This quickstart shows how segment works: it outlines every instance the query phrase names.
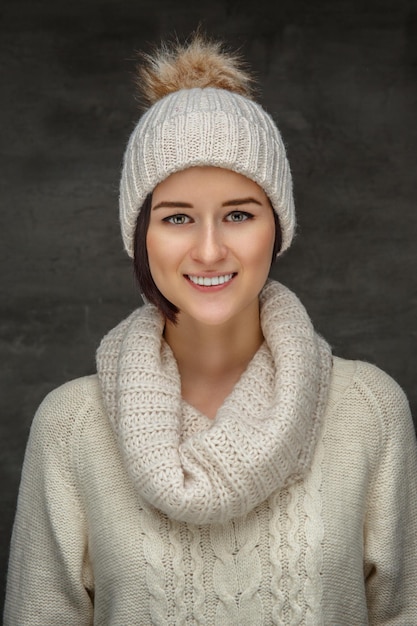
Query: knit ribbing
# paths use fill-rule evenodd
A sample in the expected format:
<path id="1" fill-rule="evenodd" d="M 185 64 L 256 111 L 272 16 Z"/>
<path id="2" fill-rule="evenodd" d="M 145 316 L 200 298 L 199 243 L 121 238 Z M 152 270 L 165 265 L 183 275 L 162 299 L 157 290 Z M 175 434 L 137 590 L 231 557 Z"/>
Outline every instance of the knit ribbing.
<path id="1" fill-rule="evenodd" d="M 327 393 L 331 362 L 330 348 L 317 336 L 303 307 L 294 294 L 278 283 L 270 281 L 261 294 L 261 323 L 266 342 L 273 359 L 274 368 L 271 372 L 262 347 L 253 358 L 254 365 L 247 370 L 221 408 L 210 427 L 181 443 L 179 435 L 182 411 L 181 387 L 177 366 L 169 347 L 162 339 L 163 319 L 153 306 L 147 305 L 136 311 L 103 339 L 97 354 L 98 372 L 110 418 L 120 443 L 128 469 L 141 496 L 173 519 L 195 523 L 220 523 L 246 514 L 263 501 L 277 488 L 286 486 L 302 477 L 310 465 Z M 268 381 L 272 395 L 266 396 L 261 381 Z"/>
<path id="2" fill-rule="evenodd" d="M 195 166 L 213 166 L 229 169 L 250 178 L 263 188 L 279 218 L 282 234 L 281 253 L 288 248 L 292 240 L 295 228 L 295 216 L 291 174 L 282 138 L 272 118 L 259 104 L 235 93 L 215 88 L 195 88 L 180 90 L 167 96 L 156 103 L 143 115 L 132 133 L 126 148 L 120 185 L 120 220 L 122 235 L 126 251 L 133 258 L 134 243 L 133 239 L 138 214 L 147 195 L 153 191 L 156 185 L 173 173 Z"/>

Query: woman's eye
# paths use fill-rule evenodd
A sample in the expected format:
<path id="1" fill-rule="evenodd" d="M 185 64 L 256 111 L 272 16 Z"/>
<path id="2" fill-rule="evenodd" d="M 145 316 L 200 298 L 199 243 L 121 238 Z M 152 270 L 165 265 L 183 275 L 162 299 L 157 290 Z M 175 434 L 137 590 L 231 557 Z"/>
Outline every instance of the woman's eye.
<path id="1" fill-rule="evenodd" d="M 252 216 L 251 214 L 246 212 L 240 211 L 234 211 L 230 213 L 229 213 L 226 218 L 227 221 L 236 222 L 242 222 L 247 220 L 251 218 Z"/>
<path id="2" fill-rule="evenodd" d="M 183 214 L 177 214 L 164 218 L 163 222 L 164 221 L 175 225 L 182 225 L 188 223 L 189 223 L 190 219 L 189 217 Z"/>

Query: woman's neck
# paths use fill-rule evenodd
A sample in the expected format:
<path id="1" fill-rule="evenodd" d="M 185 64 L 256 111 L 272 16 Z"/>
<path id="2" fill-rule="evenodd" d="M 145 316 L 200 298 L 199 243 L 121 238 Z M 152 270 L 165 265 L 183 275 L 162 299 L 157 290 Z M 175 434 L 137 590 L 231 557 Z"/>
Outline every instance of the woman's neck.
<path id="1" fill-rule="evenodd" d="M 252 319 L 237 323 L 233 322 L 220 326 L 207 326 L 180 317 L 176 325 L 168 322 L 166 326 L 164 336 L 176 359 L 181 379 L 183 398 L 209 417 L 214 418 L 218 409 L 232 389 L 263 342 L 263 337 L 259 317 L 259 312 L 255 315 L 251 315 Z"/>

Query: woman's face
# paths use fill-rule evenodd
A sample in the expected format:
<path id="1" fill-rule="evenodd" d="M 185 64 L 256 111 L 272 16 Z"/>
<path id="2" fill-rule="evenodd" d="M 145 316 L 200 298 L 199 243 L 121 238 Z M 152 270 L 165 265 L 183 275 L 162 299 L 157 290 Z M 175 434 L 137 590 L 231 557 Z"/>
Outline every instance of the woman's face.
<path id="1" fill-rule="evenodd" d="M 271 206 L 265 193 L 255 182 L 233 171 L 215 167 L 193 167 L 173 174 L 156 186 L 153 193 L 150 220 L 146 241 L 151 274 L 160 292 L 180 310 L 178 321 L 182 322 L 189 318 L 201 323 L 210 325 L 223 324 L 258 311 L 258 295 L 268 277 L 275 237 L 275 225 Z"/>

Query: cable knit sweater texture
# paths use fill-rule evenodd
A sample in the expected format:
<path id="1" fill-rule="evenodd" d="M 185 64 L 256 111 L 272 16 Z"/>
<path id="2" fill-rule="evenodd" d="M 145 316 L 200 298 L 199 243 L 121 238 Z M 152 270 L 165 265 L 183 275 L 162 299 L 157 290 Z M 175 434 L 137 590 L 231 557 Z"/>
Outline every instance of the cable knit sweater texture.
<path id="1" fill-rule="evenodd" d="M 416 440 L 407 401 L 401 389 L 389 376 L 371 364 L 331 358 L 329 346 L 315 333 L 300 301 L 283 286 L 270 281 L 261 295 L 261 319 L 265 341 L 213 422 L 180 399 L 180 384 L 175 359 L 162 337 L 162 319 L 150 304 L 133 313 L 103 340 L 98 353 L 98 375 L 72 381 L 48 395 L 35 416 L 27 448 L 11 547 L 4 626 L 100 625 L 302 625 L 347 626 L 371 624 L 406 626 L 417 625 L 417 479 Z"/>

